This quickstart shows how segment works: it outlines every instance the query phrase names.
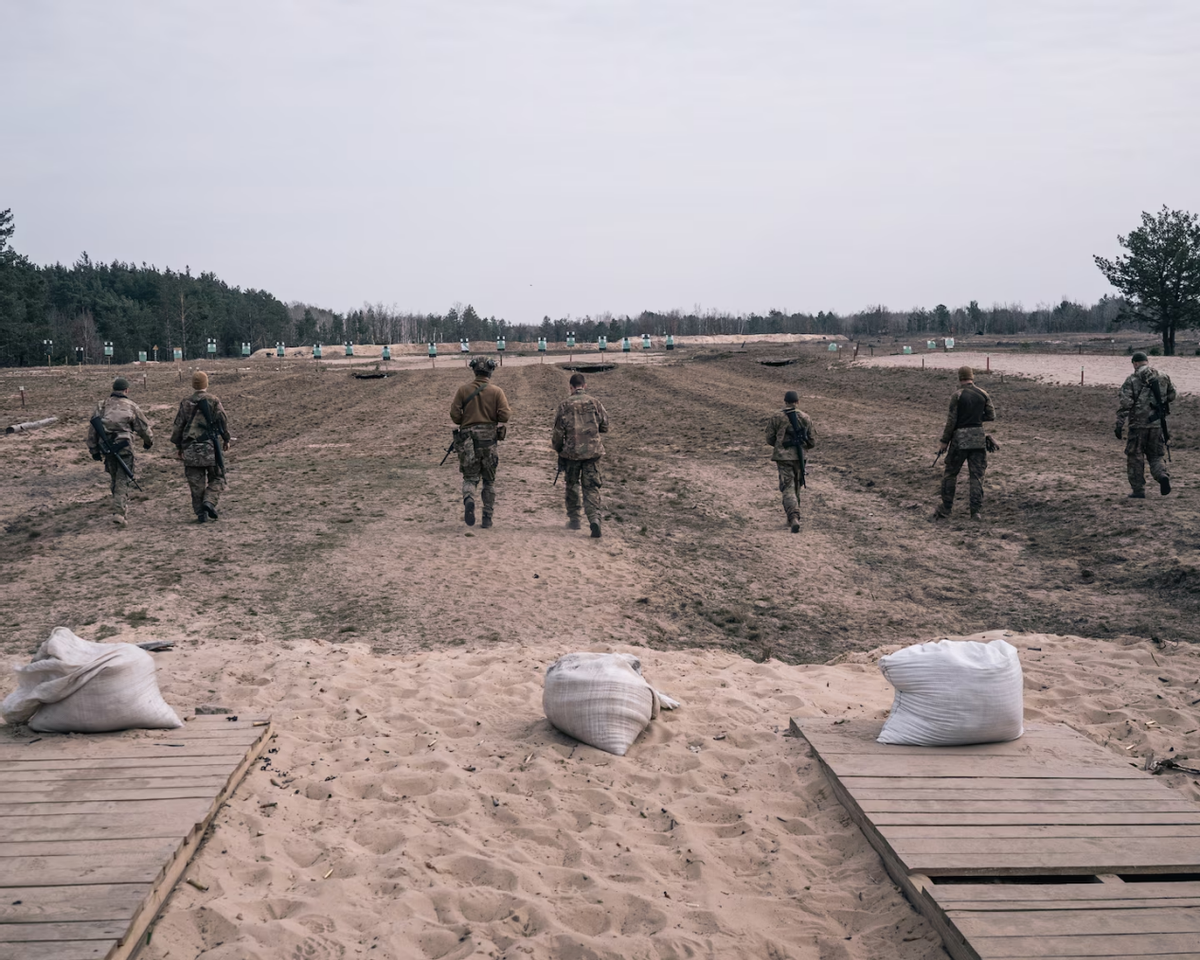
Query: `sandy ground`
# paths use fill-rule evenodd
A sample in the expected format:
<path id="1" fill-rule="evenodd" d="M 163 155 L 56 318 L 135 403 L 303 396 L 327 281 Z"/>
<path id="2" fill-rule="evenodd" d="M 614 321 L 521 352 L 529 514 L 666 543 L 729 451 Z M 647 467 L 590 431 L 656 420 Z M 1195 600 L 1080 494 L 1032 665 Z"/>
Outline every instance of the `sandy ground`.
<path id="1" fill-rule="evenodd" d="M 919 355 L 916 351 L 911 355 L 894 355 L 869 358 L 860 357 L 855 363 L 867 367 L 920 368 L 955 370 L 962 365 L 969 365 L 978 370 L 985 370 L 989 364 L 993 374 L 1023 377 L 1058 385 L 1080 385 L 1081 374 L 1085 385 L 1119 387 L 1132 370 L 1131 360 L 1125 356 L 1094 356 L 1046 355 L 1006 352 L 987 353 L 983 352 L 929 351 Z M 1178 393 L 1196 394 L 1200 389 L 1200 357 L 1150 357 L 1152 366 L 1169 376 Z"/>
<path id="2" fill-rule="evenodd" d="M 0 486 L 0 653 L 20 662 L 60 623 L 91 639 L 176 639 L 179 650 L 157 656 L 167 698 L 183 708 L 208 700 L 272 712 L 280 732 L 269 770 L 255 771 L 221 818 L 197 865 L 211 890 L 178 889 L 152 940 L 151 957 L 485 956 L 854 958 L 943 956 L 935 938 L 891 886 L 798 743 L 783 736 L 790 714 L 880 715 L 891 700 L 872 662 L 879 648 L 996 628 L 1095 639 L 1023 639 L 1029 717 L 1063 720 L 1124 756 L 1196 752 L 1200 561 L 1194 535 L 1200 512 L 1191 463 L 1197 403 L 1186 396 L 1174 408 L 1175 493 L 1127 501 L 1122 447 L 1111 435 L 1115 389 L 985 377 L 998 411 L 984 522 L 929 523 L 939 478 L 931 463 L 954 380 L 952 371 L 871 368 L 753 343 L 745 353 L 690 348 L 658 364 L 631 364 L 588 379 L 610 412 L 603 539 L 567 530 L 547 436 L 567 375 L 549 362 L 498 371 L 515 413 L 501 456 L 495 529 L 463 526 L 456 469 L 437 465 L 449 438 L 448 405 L 463 369 L 408 369 L 378 381 L 308 364 L 214 365 L 213 389 L 229 410 L 236 441 L 219 524 L 196 525 L 165 435 L 185 386 L 170 365 L 136 370 L 132 394 L 153 420 L 160 442 L 137 462 L 145 490 L 120 530 L 107 519 L 105 478 L 82 447 L 88 413 L 115 370 L 0 371 L 0 420 L 61 418 L 49 429 L 0 438 L 8 481 Z M 550 731 L 540 713 L 541 674 L 554 657 L 573 649 L 635 650 L 653 683 L 686 703 L 656 723 L 623 761 L 580 748 Z M 798 389 L 817 430 L 800 536 L 788 533 L 761 428 L 787 389 Z M 757 360 L 796 358 L 781 368 Z"/>
<path id="3" fill-rule="evenodd" d="M 505 643 L 407 656 L 380 655 L 361 644 L 187 640 L 179 650 L 156 656 L 165 697 L 187 716 L 198 702 L 229 704 L 272 714 L 278 730 L 267 765 L 254 769 L 221 814 L 188 874 L 209 889 L 178 886 L 141 957 L 225 960 L 360 956 L 383 958 L 636 958 L 733 957 L 855 960 L 945 958 L 938 937 L 891 883 L 876 855 L 836 801 L 804 742 L 786 736 L 790 716 L 885 717 L 892 697 L 875 661 L 896 646 L 845 656 L 829 666 L 755 662 L 723 652 L 656 651 L 619 647 L 640 656 L 648 679 L 684 703 L 653 722 L 624 759 L 579 744 L 549 727 L 540 710 L 544 669 L 571 644 Z M 1200 649 L 1189 644 L 1105 641 L 997 631 L 976 638 L 1003 637 L 1019 647 L 1025 672 L 1026 719 L 1065 723 L 1111 749 L 1115 761 L 1143 765 L 1149 756 L 1200 757 L 1200 732 L 1193 703 L 1200 695 Z M 1174 772 L 1162 778 L 1189 799 L 1200 800 L 1200 779 Z"/>

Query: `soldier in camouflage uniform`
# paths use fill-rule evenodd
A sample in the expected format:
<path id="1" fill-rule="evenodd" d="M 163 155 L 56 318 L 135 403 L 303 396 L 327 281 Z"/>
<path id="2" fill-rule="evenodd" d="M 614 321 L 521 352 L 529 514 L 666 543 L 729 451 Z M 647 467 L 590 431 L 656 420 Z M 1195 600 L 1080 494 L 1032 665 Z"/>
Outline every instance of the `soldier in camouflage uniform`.
<path id="1" fill-rule="evenodd" d="M 217 462 L 215 446 L 210 436 L 210 425 L 202 408 L 205 400 L 212 415 L 211 435 L 220 437 L 223 450 L 227 450 L 230 438 L 226 414 L 219 399 L 207 392 L 208 376 L 204 371 L 195 371 L 192 380 L 193 394 L 181 402 L 174 423 L 171 441 L 177 448 L 177 458 L 183 462 L 191 494 L 192 508 L 198 523 L 218 519 L 217 507 L 221 493 L 227 488 L 224 472 Z"/>
<path id="2" fill-rule="evenodd" d="M 795 391 L 787 391 L 784 396 L 785 407 L 770 418 L 766 427 L 765 442 L 774 448 L 771 458 L 777 464 L 779 485 L 788 522 L 792 533 L 800 533 L 799 493 L 802 483 L 801 458 L 789 412 L 795 415 L 805 435 L 803 442 L 805 449 L 811 449 L 816 445 L 811 418 L 797 407 L 799 397 Z"/>
<path id="3" fill-rule="evenodd" d="M 497 363 L 489 358 L 477 357 L 469 363 L 476 376 L 473 381 L 460 387 L 451 403 L 450 418 L 459 427 L 454 432 L 454 446 L 459 458 L 465 523 L 472 527 L 475 522 L 475 493 L 482 479 L 482 528 L 490 528 L 493 524 L 495 493 L 494 485 L 498 463 L 497 442 L 504 439 L 511 411 L 504 391 L 489 381 Z"/>
<path id="4" fill-rule="evenodd" d="M 1169 469 L 1164 459 L 1165 445 L 1161 421 L 1158 417 L 1151 421 L 1155 399 L 1152 385 L 1156 380 L 1162 401 L 1166 406 L 1175 400 L 1176 393 L 1168 376 L 1152 369 L 1145 353 L 1137 352 L 1132 355 L 1134 370 L 1121 387 L 1115 430 L 1116 439 L 1122 439 L 1124 428 L 1128 424 L 1129 433 L 1125 451 L 1127 458 L 1127 474 L 1131 489 L 1130 498 L 1145 498 L 1144 463 L 1148 460 L 1152 477 L 1159 483 L 1161 495 L 1168 495 L 1171 490 Z"/>
<path id="5" fill-rule="evenodd" d="M 600 434 L 608 432 L 609 422 L 605 409 L 599 400 L 585 393 L 586 381 L 581 373 L 575 372 L 569 380 L 571 395 L 557 406 L 551 444 L 559 456 L 559 468 L 565 472 L 565 495 L 569 529 L 581 529 L 580 512 L 581 506 L 588 520 L 592 538 L 601 538 L 601 494 L 602 478 L 598 464 L 604 452 Z"/>
<path id="6" fill-rule="evenodd" d="M 938 453 L 947 453 L 941 487 L 942 502 L 935 512 L 933 520 L 949 518 L 955 496 L 957 478 L 964 463 L 968 465 L 970 517 L 978 520 L 983 501 L 983 479 L 987 465 L 987 452 L 990 439 L 984 432 L 983 423 L 995 420 L 995 410 L 989 395 L 974 384 L 972 367 L 964 366 L 959 368 L 959 388 L 952 397 Z"/>
<path id="7" fill-rule="evenodd" d="M 113 382 L 111 395 L 97 404 L 93 415 L 101 417 L 108 444 L 132 472 L 134 468 L 132 438 L 135 433 L 142 438 L 144 450 L 151 449 L 153 440 L 150 425 L 141 410 L 127 395 L 129 384 L 125 378 L 119 377 Z M 114 523 L 125 527 L 128 494 L 133 482 L 115 461 L 116 457 L 103 455 L 94 425 L 89 425 L 87 445 L 93 459 L 97 461 L 104 459 L 106 472 L 111 476 L 111 492 Z"/>

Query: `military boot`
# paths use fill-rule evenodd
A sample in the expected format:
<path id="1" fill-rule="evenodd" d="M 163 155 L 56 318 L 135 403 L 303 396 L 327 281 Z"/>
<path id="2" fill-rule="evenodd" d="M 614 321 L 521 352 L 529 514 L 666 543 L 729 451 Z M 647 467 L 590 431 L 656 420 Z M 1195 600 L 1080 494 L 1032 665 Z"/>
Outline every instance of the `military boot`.
<path id="1" fill-rule="evenodd" d="M 573 530 L 581 530 L 581 521 L 579 517 L 569 517 L 567 524 L 567 528 Z"/>
<path id="2" fill-rule="evenodd" d="M 492 515 L 485 513 L 482 518 L 481 527 L 485 529 L 491 528 L 493 525 Z"/>
<path id="3" fill-rule="evenodd" d="M 1145 493 L 1144 489 L 1132 491 L 1128 496 L 1129 498 L 1138 499 L 1145 499 Z"/>
<path id="4" fill-rule="evenodd" d="M 1168 495 L 1171 491 L 1170 478 L 1164 477 L 1159 482 L 1161 495 Z"/>
<path id="5" fill-rule="evenodd" d="M 204 501 L 202 505 L 203 512 L 207 515 L 208 518 L 215 521 L 218 520 L 218 514 L 214 505 L 208 501 Z"/>
<path id="6" fill-rule="evenodd" d="M 473 499 L 466 499 L 464 502 L 464 522 L 469 526 L 475 526 L 475 505 Z"/>
<path id="7" fill-rule="evenodd" d="M 196 513 L 196 522 L 201 524 L 206 522 L 207 517 L 204 511 L 202 509 Z"/>
<path id="8" fill-rule="evenodd" d="M 118 514 L 114 514 L 112 518 L 114 523 L 119 526 L 127 526 L 127 520 L 124 514 Z"/>
<path id="9" fill-rule="evenodd" d="M 793 534 L 798 534 L 800 531 L 800 519 L 798 515 L 794 515 L 789 518 L 790 529 Z"/>
<path id="10" fill-rule="evenodd" d="M 590 529 L 590 534 L 592 538 L 601 538 L 602 535 L 600 523 L 596 521 L 589 521 Z"/>

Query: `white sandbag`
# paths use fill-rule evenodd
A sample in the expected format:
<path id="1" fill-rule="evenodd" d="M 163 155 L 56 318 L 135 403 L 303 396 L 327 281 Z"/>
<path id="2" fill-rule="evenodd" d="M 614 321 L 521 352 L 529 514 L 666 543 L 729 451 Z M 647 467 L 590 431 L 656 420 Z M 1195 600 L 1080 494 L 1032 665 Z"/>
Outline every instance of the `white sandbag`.
<path id="1" fill-rule="evenodd" d="M 31 664 L 14 667 L 19 687 L 0 704 L 0 711 L 8 723 L 26 722 L 35 732 L 94 733 L 136 728 L 153 729 L 182 727 L 182 722 L 162 698 L 157 685 L 153 656 L 135 645 L 92 643 L 77 636 L 65 627 L 57 627 L 38 650 Z"/>
<path id="2" fill-rule="evenodd" d="M 1001 639 L 986 642 L 946 640 L 910 646 L 880 659 L 880 668 L 885 678 L 895 686 L 894 706 L 878 738 L 878 743 L 941 746 L 1007 741 L 1016 739 L 1023 734 L 1023 675 L 1016 648 Z"/>
<path id="3" fill-rule="evenodd" d="M 630 654 L 572 653 L 562 657 L 547 669 L 544 683 L 543 706 L 546 717 L 555 728 L 572 737 L 604 751 L 623 756 L 637 737 L 661 709 L 673 709 L 679 706 L 677 702 L 653 689 L 642 676 L 639 658 Z"/>

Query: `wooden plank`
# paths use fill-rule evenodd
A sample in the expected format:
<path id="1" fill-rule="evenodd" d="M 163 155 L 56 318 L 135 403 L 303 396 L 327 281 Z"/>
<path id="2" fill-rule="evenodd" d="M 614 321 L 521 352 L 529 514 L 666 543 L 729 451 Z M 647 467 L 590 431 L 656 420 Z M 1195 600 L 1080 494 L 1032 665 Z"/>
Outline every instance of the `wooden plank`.
<path id="1" fill-rule="evenodd" d="M 74 922 L 79 921 L 122 920 L 127 924 L 135 909 L 146 897 L 152 889 L 151 883 L 102 886 L 18 887 L 5 889 L 4 897 L 0 901 L 0 925 L 17 922 Z"/>
<path id="2" fill-rule="evenodd" d="M 928 789 L 934 790 L 968 788 L 973 789 L 1040 789 L 1048 787 L 1055 789 L 1104 789 L 1135 793 L 1148 789 L 1178 796 L 1175 791 L 1159 781 L 1147 776 L 1136 778 L 1115 778 L 1108 781 L 1093 779 L 1074 780 L 1059 778 L 996 778 L 985 776 L 961 777 L 925 777 L 916 775 L 901 778 L 891 777 L 842 777 L 845 787 L 857 796 L 864 790 L 895 789 L 905 790 Z"/>
<path id="3" fill-rule="evenodd" d="M 993 912 L 1008 914 L 1062 911 L 1078 911 L 1092 901 L 1105 910 L 1142 910 L 1152 908 L 1200 908 L 1200 898 L 1181 897 L 1155 900 L 1119 900 L 1097 901 L 1064 900 L 996 901 L 956 901 L 952 907 L 943 904 L 948 915 L 953 919 L 959 911 L 976 913 Z M 1010 924 L 1018 924 L 1019 920 L 1010 920 Z"/>
<path id="4" fill-rule="evenodd" d="M 197 773 L 189 768 L 171 768 L 170 775 L 158 776 L 147 776 L 144 771 L 135 771 L 127 776 L 76 776 L 74 771 L 56 771 L 47 775 L 38 775 L 39 779 L 13 781 L 0 785 L 0 803 L 8 803 L 12 796 L 36 792 L 46 792 L 56 795 L 71 791 L 78 792 L 100 791 L 118 786 L 128 789 L 155 789 L 214 784 L 220 785 L 228 775 L 228 768 L 216 773 Z"/>
<path id="5" fill-rule="evenodd" d="M 186 763 L 165 765 L 153 763 L 134 765 L 107 764 L 99 766 L 51 769 L 17 770 L 0 770 L 0 799 L 4 793 L 19 788 L 18 784 L 95 781 L 117 779 L 123 780 L 140 778 L 157 780 L 184 777 L 191 778 L 225 776 L 241 755 L 231 755 L 229 762 L 218 763 L 190 761 Z"/>
<path id="6" fill-rule="evenodd" d="M 1038 902 L 1047 897 L 1062 901 L 1070 900 L 1085 903 L 1112 900 L 1155 900 L 1175 897 L 1186 898 L 1200 898 L 1200 882 L 1191 881 L 1180 882 L 1064 884 L 939 884 L 935 883 L 925 891 L 929 894 L 935 896 L 939 903 L 954 908 L 959 901 Z"/>
<path id="7" fill-rule="evenodd" d="M 0 806 L 0 830 L 9 830 L 10 826 L 5 820 L 23 817 L 57 814 L 105 814 L 126 811 L 132 815 L 157 815 L 161 809 L 156 804 L 186 801 L 205 798 L 162 798 L 160 799 L 77 801 L 55 803 L 5 804 Z"/>
<path id="8" fill-rule="evenodd" d="M 964 756 L 984 756 L 1011 755 L 1057 749 L 1105 749 L 1064 725 L 1027 723 L 1022 737 L 1016 740 L 994 743 L 939 747 L 928 747 L 878 743 L 877 739 L 884 723 L 876 720 L 850 720 L 840 723 L 824 718 L 792 718 L 793 735 L 797 730 L 824 755 L 851 753 L 866 756 L 893 756 L 918 755 L 934 750 L 947 755 Z"/>
<path id="9" fill-rule="evenodd" d="M 1200 957 L 1200 946 L 1194 933 L 1168 933 L 1140 932 L 1131 934 L 1055 937 L 985 937 L 971 938 L 970 942 L 983 960 L 1007 960 L 1011 958 L 1083 958 L 1100 957 L 1110 960 L 1117 954 L 1132 957 L 1154 957 L 1161 960 L 1163 954 L 1171 953 L 1185 957 Z"/>
<path id="10" fill-rule="evenodd" d="M 1114 805 L 1111 801 L 1036 801 L 1016 800 L 976 801 L 962 800 L 934 801 L 864 800 L 858 804 L 865 813 L 1046 813 L 1069 812 L 1082 814 L 1111 812 Z M 1146 813 L 1179 813 L 1200 815 L 1200 807 L 1178 794 L 1176 798 L 1152 800 L 1121 801 L 1120 808 L 1127 815 Z"/>
<path id="11" fill-rule="evenodd" d="M 67 855 L 89 855 L 129 853 L 148 853 L 155 856 L 170 855 L 175 847 L 179 845 L 181 832 L 177 829 L 172 836 L 157 838 L 90 839 L 85 840 L 56 838 L 49 840 L 0 841 L 0 858 L 37 856 L 48 857 Z"/>
<path id="12" fill-rule="evenodd" d="M 1180 811 L 1157 813 L 1078 813 L 1070 812 L 1048 813 L 1022 813 L 1007 811 L 994 811 L 986 813 L 959 812 L 949 813 L 875 812 L 870 818 L 876 826 L 901 825 L 1008 825 L 1030 824 L 1053 825 L 1090 824 L 1169 824 L 1192 825 L 1200 824 L 1200 812 Z"/>
<path id="13" fill-rule="evenodd" d="M 1154 783 L 1135 791 L 1112 790 L 1105 786 L 1112 781 L 1097 781 L 1094 789 L 1058 789 L 1050 785 L 1054 781 L 1047 781 L 1047 786 L 1033 789 L 977 789 L 950 787 L 940 790 L 907 790 L 900 787 L 888 790 L 850 790 L 851 795 L 859 802 L 890 800 L 924 803 L 932 800 L 955 801 L 963 800 L 974 801 L 998 800 L 1003 801 L 1037 800 L 1054 801 L 1088 801 L 1105 802 L 1111 807 L 1116 804 L 1123 805 L 1129 801 L 1179 800 L 1183 797 L 1177 792 L 1154 789 Z"/>
<path id="14" fill-rule="evenodd" d="M 112 855 L 90 856 L 16 857 L 5 859 L 0 877 L 0 889 L 15 886 L 52 886 L 135 883 L 154 882 L 163 871 L 162 858 L 153 859 L 137 854 L 127 857 Z"/>
<path id="15" fill-rule="evenodd" d="M 1148 907 L 1136 910 L 1082 909 L 1059 911 L 974 912 L 960 909 L 952 912 L 952 919 L 960 931 L 970 940 L 980 937 L 1010 937 L 1018 933 L 1023 936 L 1061 937 L 1100 934 L 1136 934 L 1151 931 L 1159 933 L 1187 933 L 1200 934 L 1200 910 L 1173 906 L 1169 907 Z M 1200 936 L 1196 936 L 1195 946 L 1200 950 Z"/>
<path id="16" fill-rule="evenodd" d="M 1016 825 L 967 825 L 934 823 L 926 825 L 878 825 L 881 832 L 889 841 L 920 838 L 941 839 L 970 838 L 984 836 L 995 838 L 1114 837 L 1118 838 L 1155 837 L 1200 838 L 1200 825 L 1158 824 L 1129 824 L 1119 825 L 1097 824 L 1056 825 L 1038 824 Z"/>
<path id="17" fill-rule="evenodd" d="M 999 854 L 935 854 L 927 856 L 913 854 L 901 859 L 910 870 L 933 877 L 962 875 L 971 876 L 1072 875 L 1110 873 L 1130 874 L 1195 873 L 1197 864 L 1193 851 L 1155 850 L 1160 856 L 1155 859 L 1139 857 L 1136 853 L 1118 849 L 1104 854 L 1092 855 L 1091 851 L 1071 851 L 1052 853 L 1003 855 Z"/>
<path id="18" fill-rule="evenodd" d="M 12 944 L 42 941 L 91 941 L 95 940 L 110 941 L 121 938 L 126 931 L 127 919 L 118 921 L 107 920 L 101 921 L 92 921 L 32 923 L 13 923 L 0 925 L 0 944 Z"/>
<path id="19" fill-rule="evenodd" d="M 68 960 L 109 960 L 117 946 L 117 942 L 95 941 L 58 941 L 43 943 L 26 943 L 21 945 L 19 953 L 12 953 L 12 960 Z"/>
<path id="20" fill-rule="evenodd" d="M 239 756 L 252 745 L 219 741 L 197 742 L 191 743 L 182 743 L 177 746 L 169 744 L 160 744 L 139 749 L 135 746 L 107 747 L 89 754 L 88 759 L 98 760 L 160 758 L 177 757 L 183 758 L 224 757 L 231 753 Z M 55 753 L 28 757 L 22 762 L 42 761 L 60 759 L 65 759 L 57 750 Z M 16 762 L 20 758 L 0 757 L 0 761 Z"/>
<path id="21" fill-rule="evenodd" d="M 85 800 L 89 802 L 118 801 L 143 801 L 196 798 L 211 796 L 223 785 L 225 778 L 211 778 L 196 781 L 194 785 L 172 787 L 160 786 L 118 786 L 90 789 L 76 784 L 66 785 L 59 789 L 29 790 L 2 794 L 0 800 L 10 811 L 19 812 L 23 806 L 44 804 L 54 806 L 68 804 Z"/>
<path id="22" fill-rule="evenodd" d="M 203 798 L 184 800 L 166 800 L 135 804 L 108 803 L 109 810 L 100 812 L 39 812 L 0 819 L 0 836 L 20 836 L 24 839 L 101 839 L 106 837 L 129 838 L 179 835 L 181 830 L 202 820 L 208 809 L 209 801 Z M 0 805 L 0 817 L 5 809 Z"/>
<path id="23" fill-rule="evenodd" d="M 35 759 L 24 761 L 0 761 L 0 776 L 5 778 L 22 774 L 37 774 L 42 772 L 106 770 L 113 769 L 169 769 L 173 767 L 192 767 L 199 763 L 222 767 L 227 770 L 236 765 L 244 757 L 245 749 L 231 749 L 221 754 L 205 754 L 197 758 L 177 751 L 161 756 L 142 755 L 122 758 L 103 758 L 77 757 L 54 759 Z"/>
<path id="24" fill-rule="evenodd" d="M 940 755 L 913 757 L 860 757 L 852 755 L 837 755 L 827 758 L 829 766 L 838 777 L 845 778 L 866 776 L 899 777 L 918 775 L 925 777 L 959 777 L 982 776 L 990 778 L 1089 779 L 1142 779 L 1147 775 L 1131 766 L 1106 766 L 1061 762 L 1043 758 L 1006 756 L 982 757 L 977 756 L 951 757 Z"/>
<path id="25" fill-rule="evenodd" d="M 1117 862 L 1152 863 L 1168 859 L 1177 862 L 1197 864 L 1200 860 L 1200 839 L 1193 839 L 1189 842 L 1175 838 L 1102 838 L 1084 837 L 1062 838 L 994 838 L 986 836 L 947 839 L 921 838 L 895 838 L 884 832 L 885 837 L 894 851 L 907 863 L 916 860 L 924 861 L 940 856 L 954 857 L 960 855 L 985 856 L 990 854 L 1010 856 L 1026 856 L 1034 866 L 1041 855 L 1078 857 L 1080 865 L 1092 862 Z M 1138 851 L 1142 851 L 1142 859 L 1138 859 Z M 1085 871 L 1096 873 L 1105 871 Z"/>

